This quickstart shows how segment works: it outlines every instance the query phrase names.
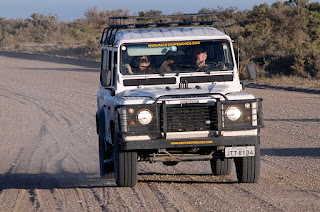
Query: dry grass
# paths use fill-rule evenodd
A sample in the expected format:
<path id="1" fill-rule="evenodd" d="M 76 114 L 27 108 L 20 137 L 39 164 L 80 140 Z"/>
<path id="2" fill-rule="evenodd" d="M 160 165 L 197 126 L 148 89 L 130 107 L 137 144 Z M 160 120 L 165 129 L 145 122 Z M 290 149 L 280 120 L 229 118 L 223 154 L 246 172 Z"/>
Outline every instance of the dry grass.
<path id="1" fill-rule="evenodd" d="M 303 78 L 294 76 L 274 76 L 270 78 L 258 78 L 256 81 L 256 83 L 263 84 L 265 84 L 273 86 L 279 86 L 290 87 L 306 89 L 311 89 L 320 90 L 320 80 L 314 79 Z"/>

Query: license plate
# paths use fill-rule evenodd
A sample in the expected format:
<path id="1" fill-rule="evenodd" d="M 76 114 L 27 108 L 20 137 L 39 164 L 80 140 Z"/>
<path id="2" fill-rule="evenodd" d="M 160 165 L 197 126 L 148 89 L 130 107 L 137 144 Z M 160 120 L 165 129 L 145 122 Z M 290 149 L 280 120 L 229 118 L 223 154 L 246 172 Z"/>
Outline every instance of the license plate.
<path id="1" fill-rule="evenodd" d="M 242 157 L 255 156 L 255 147 L 253 146 L 248 146 L 244 147 L 226 147 L 225 150 L 225 157 Z"/>

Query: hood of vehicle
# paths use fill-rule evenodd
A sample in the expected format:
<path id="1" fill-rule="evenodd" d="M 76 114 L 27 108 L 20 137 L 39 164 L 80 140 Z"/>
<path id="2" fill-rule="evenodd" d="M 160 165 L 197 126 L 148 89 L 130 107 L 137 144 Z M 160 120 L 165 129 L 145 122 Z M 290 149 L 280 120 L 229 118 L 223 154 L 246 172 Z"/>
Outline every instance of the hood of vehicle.
<path id="1" fill-rule="evenodd" d="M 213 84 L 209 84 L 193 85 L 189 84 L 188 88 L 180 88 L 176 85 L 168 86 L 142 86 L 132 89 L 124 91 L 118 94 L 119 97 L 127 98 L 134 97 L 142 97 L 151 98 L 151 99 L 155 100 L 160 97 L 167 96 L 183 96 L 187 95 L 206 94 L 220 94 L 224 95 L 228 93 L 235 92 L 240 92 L 239 88 L 235 88 L 232 84 L 226 83 L 211 83 Z"/>

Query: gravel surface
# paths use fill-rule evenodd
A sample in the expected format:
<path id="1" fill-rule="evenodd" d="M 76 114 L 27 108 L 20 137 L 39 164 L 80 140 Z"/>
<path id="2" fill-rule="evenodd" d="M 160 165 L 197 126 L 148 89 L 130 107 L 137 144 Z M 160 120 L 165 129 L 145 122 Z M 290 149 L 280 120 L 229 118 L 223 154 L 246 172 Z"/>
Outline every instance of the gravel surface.
<path id="1" fill-rule="evenodd" d="M 184 162 L 170 168 L 161 164 L 139 163 L 139 182 L 135 188 L 116 188 L 114 180 L 105 181 L 99 177 L 98 158 L 98 139 L 95 128 L 96 94 L 98 90 L 99 67 L 81 62 L 55 59 L 19 54 L 10 54 L 0 53 L 0 207 L 0 211 L 320 211 L 320 94 L 288 91 L 262 88 L 248 88 L 255 96 L 263 98 L 264 115 L 266 127 L 261 131 L 261 176 L 258 184 L 237 184 L 234 168 L 231 175 L 226 177 L 210 176 L 210 167 L 208 162 Z"/>

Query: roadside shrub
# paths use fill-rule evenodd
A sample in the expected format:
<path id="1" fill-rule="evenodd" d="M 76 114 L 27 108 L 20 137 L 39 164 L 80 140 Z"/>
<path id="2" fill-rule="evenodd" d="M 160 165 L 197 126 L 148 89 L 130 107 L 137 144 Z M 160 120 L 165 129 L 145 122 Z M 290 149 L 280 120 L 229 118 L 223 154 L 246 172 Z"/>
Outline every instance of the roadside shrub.
<path id="1" fill-rule="evenodd" d="M 42 43 L 49 42 L 53 41 L 56 35 L 57 29 L 58 31 L 59 26 L 57 21 L 58 19 L 56 16 L 46 15 L 35 13 L 31 15 L 32 20 L 29 20 L 29 25 L 28 30 L 35 43 Z"/>
<path id="2" fill-rule="evenodd" d="M 15 39 L 13 35 L 11 34 L 9 34 L 5 36 L 4 37 L 1 42 L 1 46 L 4 46 L 11 47 L 15 45 Z"/>
<path id="3" fill-rule="evenodd" d="M 99 50 L 99 45 L 96 40 L 89 39 L 91 40 L 87 40 L 85 47 L 85 53 L 89 55 L 92 54 L 94 54 L 97 50 L 98 48 Z"/>

